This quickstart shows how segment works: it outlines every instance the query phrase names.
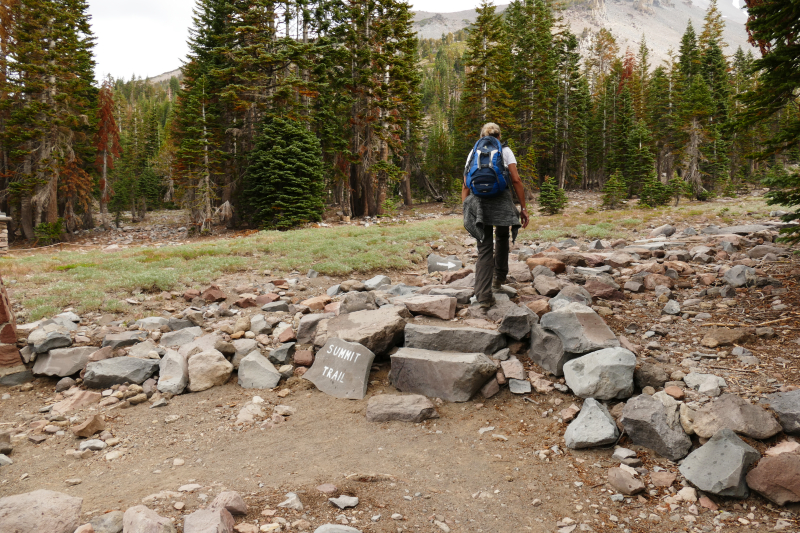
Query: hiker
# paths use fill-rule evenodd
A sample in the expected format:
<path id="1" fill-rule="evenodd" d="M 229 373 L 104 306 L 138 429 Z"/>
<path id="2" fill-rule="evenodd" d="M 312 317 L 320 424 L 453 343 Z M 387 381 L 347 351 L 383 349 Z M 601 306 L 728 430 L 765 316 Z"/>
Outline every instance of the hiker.
<path id="1" fill-rule="evenodd" d="M 499 290 L 508 275 L 509 229 L 515 242 L 519 227 L 527 227 L 529 219 L 525 203 L 524 190 L 517 169 L 515 156 L 508 146 L 501 144 L 501 129 L 496 123 L 487 123 L 481 129 L 480 138 L 469 155 L 465 166 L 462 196 L 465 229 L 478 241 L 478 258 L 475 275 L 475 298 L 481 307 L 490 309 L 495 303 L 492 290 Z M 521 213 L 517 212 L 509 185 L 509 178 L 521 206 Z M 496 238 L 493 246 L 493 231 Z"/>

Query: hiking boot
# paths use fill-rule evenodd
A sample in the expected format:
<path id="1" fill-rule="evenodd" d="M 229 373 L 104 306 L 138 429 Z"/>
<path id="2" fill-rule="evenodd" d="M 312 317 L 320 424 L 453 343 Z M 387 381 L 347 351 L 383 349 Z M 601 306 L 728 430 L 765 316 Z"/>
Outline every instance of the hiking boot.
<path id="1" fill-rule="evenodd" d="M 493 297 L 492 299 L 481 302 L 478 302 L 479 307 L 483 309 L 489 309 L 496 305 L 496 301 Z"/>
<path id="2" fill-rule="evenodd" d="M 502 280 L 494 276 L 492 284 L 492 289 L 496 291 L 502 290 L 501 289 L 502 285 L 506 283 L 505 279 Z"/>

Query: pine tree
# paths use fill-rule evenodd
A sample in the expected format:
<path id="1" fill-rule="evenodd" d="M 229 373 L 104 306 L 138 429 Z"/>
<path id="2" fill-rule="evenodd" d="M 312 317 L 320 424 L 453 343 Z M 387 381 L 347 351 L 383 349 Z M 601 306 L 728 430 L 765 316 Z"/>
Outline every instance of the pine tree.
<path id="1" fill-rule="evenodd" d="M 647 207 L 657 207 L 665 205 L 670 202 L 673 192 L 671 188 L 657 179 L 654 173 L 651 173 L 645 180 L 642 185 L 642 190 L 640 194 L 640 205 Z"/>
<path id="2" fill-rule="evenodd" d="M 244 195 L 248 216 L 254 225 L 267 228 L 287 229 L 310 222 L 321 220 L 322 213 L 323 169 L 319 140 L 300 122 L 289 119 L 272 117 L 266 121 L 251 156 L 251 161 L 244 178 L 245 186 Z"/>
<path id="3" fill-rule="evenodd" d="M 622 201 L 628 197 L 628 188 L 623 179 L 621 172 L 617 169 L 609 178 L 603 187 L 602 204 L 603 207 L 609 209 L 616 209 L 621 205 Z"/>
<path id="4" fill-rule="evenodd" d="M 109 171 L 113 170 L 115 160 L 120 157 L 120 135 L 114 115 L 114 99 L 111 80 L 106 79 L 98 95 L 99 106 L 98 121 L 98 130 L 95 137 L 97 156 L 95 163 L 100 173 L 100 195 L 99 200 L 100 204 L 101 222 L 104 229 L 110 229 L 108 217 L 108 203 L 114 192 L 109 181 Z"/>
<path id="5" fill-rule="evenodd" d="M 540 187 L 540 194 L 539 198 L 540 212 L 544 214 L 553 215 L 560 213 L 567 204 L 567 200 L 566 193 L 558 185 L 554 178 L 546 176 Z"/>

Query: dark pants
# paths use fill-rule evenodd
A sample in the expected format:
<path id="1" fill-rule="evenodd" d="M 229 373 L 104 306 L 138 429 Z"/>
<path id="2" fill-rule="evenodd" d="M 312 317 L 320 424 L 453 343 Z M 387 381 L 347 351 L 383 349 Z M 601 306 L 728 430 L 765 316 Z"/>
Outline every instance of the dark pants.
<path id="1" fill-rule="evenodd" d="M 509 250 L 509 227 L 484 226 L 485 238 L 478 245 L 478 257 L 475 275 L 475 297 L 478 302 L 487 302 L 493 300 L 492 289 L 493 276 L 504 282 L 509 270 L 508 264 Z M 493 230 L 496 237 L 493 242 Z"/>

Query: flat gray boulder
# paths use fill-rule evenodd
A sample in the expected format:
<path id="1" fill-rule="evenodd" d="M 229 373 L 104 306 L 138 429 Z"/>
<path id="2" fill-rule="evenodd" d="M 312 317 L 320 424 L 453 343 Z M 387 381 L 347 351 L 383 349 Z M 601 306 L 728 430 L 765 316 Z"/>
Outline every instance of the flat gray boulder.
<path id="1" fill-rule="evenodd" d="M 469 303 L 470 299 L 474 294 L 474 288 L 466 288 L 462 289 L 447 287 L 441 287 L 437 288 L 432 288 L 427 294 L 444 296 L 456 298 L 457 303 L 463 305 Z"/>
<path id="2" fill-rule="evenodd" d="M 36 354 L 42 354 L 54 349 L 68 347 L 72 345 L 72 341 L 69 329 L 52 326 L 53 327 L 38 328 L 31 333 L 28 338 L 28 343 Z"/>
<path id="3" fill-rule="evenodd" d="M 397 389 L 403 392 L 410 392 L 454 402 L 466 402 L 490 379 L 495 376 L 497 371 L 493 362 L 484 353 L 464 353 L 442 352 L 410 348 L 401 348 L 396 353 L 391 355 L 391 365 L 390 380 Z"/>
<path id="4" fill-rule="evenodd" d="M 175 395 L 182 394 L 189 382 L 188 363 L 185 357 L 173 350 L 167 350 L 166 354 L 161 360 L 159 364 L 159 378 L 157 388 L 161 393 L 170 393 Z"/>
<path id="5" fill-rule="evenodd" d="M 607 348 L 619 347 L 619 342 L 610 329 L 599 315 L 586 305 L 572 302 L 542 316 L 540 323 L 543 328 L 558 335 L 561 340 L 565 351 L 579 355 Z M 552 308 L 553 303 L 551 299 L 550 303 Z"/>
<path id="6" fill-rule="evenodd" d="M 474 328 L 456 328 L 422 325 L 410 323 L 405 326 L 405 347 L 427 350 L 458 352 L 466 353 L 471 352 L 479 352 L 489 355 L 495 353 L 506 346 L 506 340 L 503 334 L 496 331 Z"/>
<path id="7" fill-rule="evenodd" d="M 180 347 L 192 342 L 203 334 L 202 328 L 198 326 L 181 328 L 179 330 L 166 333 L 160 338 L 160 344 L 165 347 L 170 348 Z"/>
<path id="8" fill-rule="evenodd" d="M 337 338 L 350 342 L 354 342 L 362 345 L 377 355 L 384 355 L 392 348 L 401 343 L 406 322 L 404 317 L 408 312 L 404 307 L 394 306 L 386 306 L 376 310 L 359 311 L 320 321 L 317 328 L 314 345 L 321 348 L 329 338 Z"/>
<path id="9" fill-rule="evenodd" d="M 756 276 L 755 269 L 744 265 L 736 265 L 727 271 L 723 276 L 724 281 L 729 285 L 735 288 L 744 286 L 754 284 L 756 280 Z"/>
<path id="10" fill-rule="evenodd" d="M 339 310 L 339 314 L 345 314 L 359 311 L 370 310 L 374 310 L 379 307 L 376 302 L 375 295 L 373 292 L 361 292 L 353 291 L 345 294 L 340 303 Z"/>
<path id="11" fill-rule="evenodd" d="M 113 351 L 119 348 L 131 346 L 147 339 L 148 335 L 147 331 L 125 331 L 125 332 L 110 334 L 106 335 L 102 343 L 102 347 L 110 347 Z"/>
<path id="12" fill-rule="evenodd" d="M 396 303 L 402 303 L 412 314 L 429 316 L 445 320 L 450 320 L 454 318 L 457 303 L 457 299 L 453 297 L 442 295 L 416 295 L 404 297 Z"/>
<path id="13" fill-rule="evenodd" d="M 51 533 L 73 533 L 81 523 L 81 515 L 82 499 L 58 492 L 40 489 L 32 492 L 7 496 L 0 499 L 0 523 L 2 531 L 6 533 L 26 533 L 30 532 Z"/>
<path id="14" fill-rule="evenodd" d="M 768 403 L 773 412 L 775 412 L 783 429 L 787 434 L 796 435 L 800 435 L 800 389 L 788 392 L 768 394 L 763 401 Z"/>
<path id="15" fill-rule="evenodd" d="M 556 310 L 570 303 L 580 303 L 587 306 L 591 305 L 593 300 L 591 294 L 584 288 L 578 285 L 569 284 L 560 290 L 550 301 L 551 309 Z"/>
<path id="16" fill-rule="evenodd" d="M 130 357 L 118 357 L 90 363 L 86 367 L 84 382 L 87 387 L 98 388 L 107 388 L 116 384 L 130 383 L 141 384 L 150 377 L 158 370 L 160 361 L 151 359 L 142 359 Z"/>
<path id="17" fill-rule="evenodd" d="M 168 326 L 169 322 L 169 319 L 164 317 L 148 317 L 138 320 L 133 324 L 143 330 L 151 331 L 155 331 L 159 330 L 163 326 Z"/>
<path id="18" fill-rule="evenodd" d="M 375 422 L 398 421 L 418 423 L 428 419 L 440 417 L 434 405 L 427 397 L 420 395 L 400 395 L 380 394 L 370 398 L 367 405 L 366 418 L 368 422 Z"/>
<path id="19" fill-rule="evenodd" d="M 591 398 L 587 398 L 584 402 L 580 412 L 573 422 L 568 426 L 564 436 L 567 447 L 571 449 L 579 449 L 607 445 L 616 442 L 619 437 L 619 431 L 613 418 L 604 405 Z"/>
<path id="20" fill-rule="evenodd" d="M 731 394 L 724 394 L 695 411 L 692 428 L 697 435 L 703 438 L 710 438 L 723 428 L 731 429 L 735 433 L 762 440 L 772 437 L 781 431 L 781 426 L 772 414 L 760 406 L 751 404 L 737 395 Z"/>
<path id="21" fill-rule="evenodd" d="M 242 388 L 271 389 L 277 386 L 282 376 L 271 362 L 257 351 L 254 351 L 242 359 L 239 364 L 238 377 L 238 383 Z"/>
<path id="22" fill-rule="evenodd" d="M 623 348 L 606 348 L 573 359 L 564 364 L 563 369 L 566 383 L 578 397 L 606 400 L 627 398 L 632 395 L 634 387 L 634 381 L 633 377 L 636 364 L 636 356 L 628 350 Z"/>
<path id="23" fill-rule="evenodd" d="M 538 316 L 525 306 L 515 306 L 509 308 L 503 317 L 500 321 L 499 332 L 508 335 L 516 340 L 520 340 L 530 335 L 533 325 L 537 324 L 539 320 Z"/>
<path id="24" fill-rule="evenodd" d="M 640 395 L 629 400 L 624 407 L 620 422 L 633 443 L 653 450 L 660 455 L 674 461 L 685 457 L 691 447 L 691 439 L 684 431 L 678 418 L 673 416 L 668 416 L 668 410 L 659 399 L 646 395 Z"/>
<path id="25" fill-rule="evenodd" d="M 391 280 L 388 276 L 382 275 L 376 275 L 376 276 L 364 282 L 365 287 L 369 291 L 380 289 L 391 285 Z"/>
<path id="26" fill-rule="evenodd" d="M 716 495 L 737 498 L 746 498 L 749 492 L 745 481 L 745 477 L 750 466 L 760 458 L 760 453 L 740 439 L 731 429 L 721 429 L 708 442 L 690 454 L 682 463 L 679 469 L 680 473 L 690 482 L 701 490 Z"/>
<path id="27" fill-rule="evenodd" d="M 54 349 L 38 356 L 33 367 L 33 373 L 37 375 L 43 375 L 64 377 L 69 376 L 81 371 L 85 366 L 91 354 L 98 350 L 96 347 L 74 347 L 68 348 Z"/>

